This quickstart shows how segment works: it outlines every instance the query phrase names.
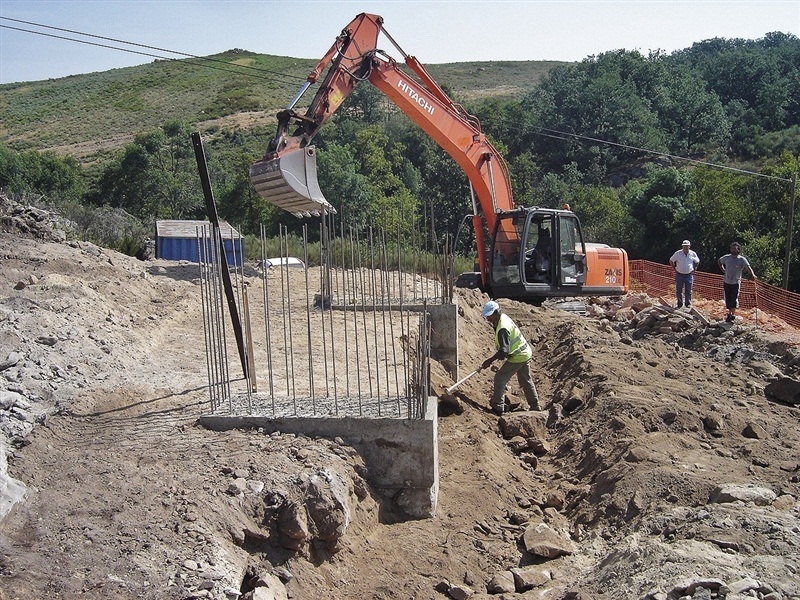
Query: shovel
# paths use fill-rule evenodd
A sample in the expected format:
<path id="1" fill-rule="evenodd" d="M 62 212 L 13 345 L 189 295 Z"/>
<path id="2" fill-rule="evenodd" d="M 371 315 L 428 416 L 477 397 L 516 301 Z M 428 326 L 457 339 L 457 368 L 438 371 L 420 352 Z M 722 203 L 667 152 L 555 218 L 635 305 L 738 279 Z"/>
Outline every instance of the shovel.
<path id="1" fill-rule="evenodd" d="M 446 393 L 451 393 L 454 389 L 475 375 L 482 370 L 482 366 L 478 368 L 469 374 L 446 389 Z"/>

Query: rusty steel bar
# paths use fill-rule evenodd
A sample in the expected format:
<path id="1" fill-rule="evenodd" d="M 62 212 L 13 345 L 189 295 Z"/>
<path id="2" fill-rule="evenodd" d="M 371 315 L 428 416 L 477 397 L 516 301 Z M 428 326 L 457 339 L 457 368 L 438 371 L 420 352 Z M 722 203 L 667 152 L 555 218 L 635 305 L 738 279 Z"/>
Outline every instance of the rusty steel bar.
<path id="1" fill-rule="evenodd" d="M 275 409 L 274 383 L 272 353 L 272 344 L 271 327 L 268 310 L 270 302 L 269 299 L 269 289 L 267 277 L 268 270 L 266 252 L 266 231 L 262 224 L 260 230 L 261 250 L 260 254 L 261 258 L 262 276 L 263 308 L 265 327 L 265 331 L 267 359 L 269 397 L 273 414 Z"/>

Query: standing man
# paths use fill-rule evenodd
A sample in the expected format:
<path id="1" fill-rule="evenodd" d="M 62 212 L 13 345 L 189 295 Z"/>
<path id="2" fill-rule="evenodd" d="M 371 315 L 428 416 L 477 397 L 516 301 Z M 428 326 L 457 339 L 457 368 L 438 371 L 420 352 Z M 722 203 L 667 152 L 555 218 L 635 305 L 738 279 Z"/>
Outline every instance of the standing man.
<path id="1" fill-rule="evenodd" d="M 497 350 L 495 354 L 482 363 L 481 369 L 488 368 L 492 362 L 498 359 L 506 361 L 495 374 L 491 407 L 496 414 L 501 415 L 505 412 L 505 390 L 512 376 L 516 374 L 529 406 L 529 410 L 540 410 L 537 390 L 531 376 L 529 365 L 532 355 L 532 350 L 519 328 L 510 317 L 502 313 L 497 302 L 489 301 L 484 305 L 481 315 L 491 323 L 495 331 L 495 346 Z"/>
<path id="2" fill-rule="evenodd" d="M 718 259 L 718 264 L 724 275 L 723 283 L 726 307 L 728 311 L 725 322 L 734 322 L 735 318 L 735 312 L 738 307 L 738 300 L 742 277 L 743 272 L 746 267 L 754 281 L 757 279 L 749 262 L 745 257 L 740 255 L 740 244 L 734 241 L 730 246 L 730 253 L 723 256 Z"/>
<path id="3" fill-rule="evenodd" d="M 676 285 L 677 307 L 679 310 L 684 304 L 684 298 L 687 309 L 691 307 L 692 297 L 693 275 L 699 264 L 700 260 L 698 255 L 690 249 L 690 241 L 685 239 L 682 243 L 682 248 L 674 253 L 670 259 L 670 264 L 676 269 Z"/>

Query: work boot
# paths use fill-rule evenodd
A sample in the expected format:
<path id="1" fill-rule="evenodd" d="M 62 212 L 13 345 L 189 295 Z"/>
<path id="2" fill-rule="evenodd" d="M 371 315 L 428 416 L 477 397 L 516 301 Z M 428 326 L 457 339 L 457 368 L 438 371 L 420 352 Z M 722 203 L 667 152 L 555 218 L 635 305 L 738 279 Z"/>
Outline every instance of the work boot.
<path id="1" fill-rule="evenodd" d="M 500 406 L 492 406 L 491 409 L 495 414 L 499 416 L 503 416 L 504 412 L 504 408 L 501 404 Z"/>

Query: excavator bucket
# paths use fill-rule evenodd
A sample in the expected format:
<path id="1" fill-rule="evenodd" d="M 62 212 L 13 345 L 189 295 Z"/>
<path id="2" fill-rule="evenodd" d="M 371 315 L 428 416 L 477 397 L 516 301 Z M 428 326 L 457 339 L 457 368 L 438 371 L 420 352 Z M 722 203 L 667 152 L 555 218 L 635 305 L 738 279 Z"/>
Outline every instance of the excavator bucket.
<path id="1" fill-rule="evenodd" d="M 281 208 L 299 217 L 307 217 L 336 212 L 335 208 L 324 198 L 317 179 L 316 154 L 314 145 L 289 151 L 275 158 L 262 160 L 252 164 L 250 168 L 250 180 L 261 196 Z"/>

